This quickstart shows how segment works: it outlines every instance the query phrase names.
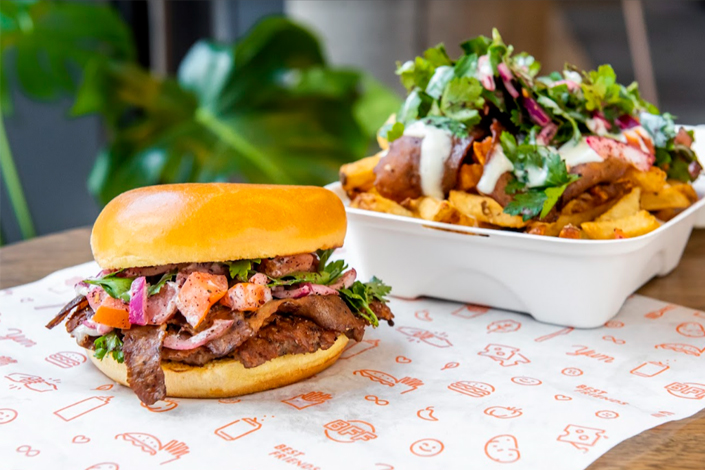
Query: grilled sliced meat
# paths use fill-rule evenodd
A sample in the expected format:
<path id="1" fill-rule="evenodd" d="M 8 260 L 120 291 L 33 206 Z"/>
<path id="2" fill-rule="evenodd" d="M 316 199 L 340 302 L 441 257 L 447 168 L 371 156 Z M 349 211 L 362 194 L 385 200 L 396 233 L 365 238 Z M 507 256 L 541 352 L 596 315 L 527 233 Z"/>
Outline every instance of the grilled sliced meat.
<path id="1" fill-rule="evenodd" d="M 630 167 L 630 164 L 624 160 L 617 158 L 608 158 L 601 162 L 591 162 L 578 165 L 570 169 L 570 174 L 575 174 L 580 176 L 580 178 L 567 186 L 561 198 L 562 204 L 566 203 L 587 190 L 600 183 L 613 182 L 621 178 Z"/>
<path id="2" fill-rule="evenodd" d="M 86 320 L 93 316 L 93 311 L 89 307 L 85 307 L 85 308 L 78 310 L 71 314 L 66 323 L 66 329 L 68 333 L 71 333 Z"/>
<path id="3" fill-rule="evenodd" d="M 251 328 L 241 312 L 234 312 L 232 317 L 234 321 L 233 324 L 227 332 L 221 336 L 211 341 L 204 346 L 217 357 L 221 357 L 229 354 L 254 335 L 256 331 Z"/>
<path id="4" fill-rule="evenodd" d="M 208 350 L 204 345 L 198 348 L 189 350 L 174 350 L 166 348 L 162 349 L 162 360 L 179 362 L 194 366 L 202 366 L 211 361 L 222 356 L 219 356 Z"/>
<path id="5" fill-rule="evenodd" d="M 274 358 L 288 354 L 298 354 L 314 352 L 320 349 L 326 350 L 333 345 L 338 335 L 336 332 L 324 329 L 312 321 L 295 316 L 289 317 L 282 317 L 278 316 L 275 321 L 263 328 L 256 337 L 252 338 L 243 344 L 237 351 L 236 355 L 246 368 L 256 367 Z"/>
<path id="6" fill-rule="evenodd" d="M 134 325 L 128 330 L 124 330 L 123 349 L 127 371 L 127 382 L 142 402 L 147 405 L 152 404 L 166 396 L 166 388 L 164 374 L 160 366 L 162 345 L 165 335 L 166 325 L 156 326 L 138 326 Z"/>
<path id="7" fill-rule="evenodd" d="M 283 256 L 262 260 L 259 266 L 259 271 L 273 278 L 279 278 L 295 272 L 309 272 L 317 269 L 317 258 L 312 254 L 307 253 L 290 256 Z"/>
<path id="8" fill-rule="evenodd" d="M 174 270 L 178 269 L 179 265 L 177 264 L 168 264 L 166 265 L 159 266 L 141 267 L 129 268 L 122 271 L 119 275 L 119 277 L 135 278 L 143 276 L 146 277 L 161 275 Z"/>
<path id="9" fill-rule="evenodd" d="M 339 333 L 343 333 L 357 341 L 361 341 L 364 335 L 365 321 L 353 314 L 343 300 L 338 295 L 329 295 L 323 296 L 311 295 L 297 299 L 287 299 L 280 304 L 278 311 L 305 318 L 314 322 L 325 329 L 334 331 Z"/>
<path id="10" fill-rule="evenodd" d="M 387 321 L 391 327 L 395 324 L 393 320 L 394 316 L 387 304 L 379 301 L 374 301 L 370 303 L 370 307 L 375 314 L 379 320 Z"/>
<path id="11" fill-rule="evenodd" d="M 47 323 L 46 328 L 52 329 L 62 322 L 67 316 L 70 313 L 75 310 L 82 310 L 88 306 L 88 301 L 84 295 L 78 295 L 61 309 L 61 310 L 51 321 Z"/>

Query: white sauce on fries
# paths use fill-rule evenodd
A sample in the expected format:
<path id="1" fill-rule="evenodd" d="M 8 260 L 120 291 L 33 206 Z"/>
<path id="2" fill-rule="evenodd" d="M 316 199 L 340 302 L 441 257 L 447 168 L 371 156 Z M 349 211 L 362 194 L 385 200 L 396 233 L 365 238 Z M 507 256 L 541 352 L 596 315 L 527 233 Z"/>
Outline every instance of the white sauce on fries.
<path id="1" fill-rule="evenodd" d="M 417 121 L 404 130 L 404 135 L 406 135 L 423 139 L 421 145 L 421 153 L 419 165 L 419 169 L 421 188 L 424 195 L 434 197 L 438 199 L 444 199 L 444 194 L 442 186 L 442 181 L 445 170 L 445 164 L 450 156 L 452 149 L 452 138 L 450 133 L 434 126 L 429 126 L 420 121 Z"/>
<path id="2" fill-rule="evenodd" d="M 499 178 L 507 171 L 513 171 L 514 167 L 510 160 L 506 157 L 500 144 L 495 144 L 483 169 L 483 173 L 481 178 L 477 185 L 477 190 L 482 193 L 489 194 L 493 192 Z"/>
<path id="3" fill-rule="evenodd" d="M 585 138 L 581 138 L 576 145 L 573 141 L 569 141 L 558 149 L 558 153 L 561 158 L 569 168 L 585 163 L 594 162 L 602 162 L 604 159 L 593 149 L 586 142 Z"/>

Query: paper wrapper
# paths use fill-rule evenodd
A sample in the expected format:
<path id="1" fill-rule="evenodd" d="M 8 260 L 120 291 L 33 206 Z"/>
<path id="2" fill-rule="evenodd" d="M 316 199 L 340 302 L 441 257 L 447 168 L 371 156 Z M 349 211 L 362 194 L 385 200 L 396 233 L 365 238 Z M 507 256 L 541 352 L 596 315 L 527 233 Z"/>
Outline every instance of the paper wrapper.
<path id="1" fill-rule="evenodd" d="M 638 296 L 629 299 L 618 316 L 598 330 L 576 330 L 539 323 L 524 315 L 434 300 L 391 301 L 397 325 L 369 329 L 362 343 L 352 343 L 335 365 L 307 381 L 275 390 L 234 399 L 168 399 L 145 408 L 130 390 L 114 383 L 98 372 L 61 326 L 50 332 L 43 326 L 73 294 L 73 283 L 98 271 L 93 263 L 60 271 L 37 283 L 0 292 L 0 438 L 3 469 L 73 468 L 78 469 L 183 468 L 351 469 L 478 468 L 547 468 L 582 469 L 619 442 L 663 422 L 689 417 L 704 407 L 705 391 L 700 355 L 705 354 L 705 313 Z"/>

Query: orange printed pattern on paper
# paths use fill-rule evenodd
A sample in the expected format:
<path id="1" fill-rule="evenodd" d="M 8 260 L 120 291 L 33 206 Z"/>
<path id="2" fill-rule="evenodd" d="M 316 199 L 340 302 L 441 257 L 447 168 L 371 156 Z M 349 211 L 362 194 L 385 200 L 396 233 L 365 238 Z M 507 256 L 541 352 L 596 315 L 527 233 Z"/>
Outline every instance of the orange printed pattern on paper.
<path id="1" fill-rule="evenodd" d="M 378 437 L 375 433 L 375 429 L 373 425 L 367 422 L 358 420 L 348 420 L 338 419 L 324 425 L 324 434 L 331 440 L 341 443 L 349 443 L 370 441 Z"/>
<path id="2" fill-rule="evenodd" d="M 485 347 L 484 351 L 479 352 L 478 355 L 488 357 L 499 363 L 500 366 L 507 367 L 515 366 L 521 364 L 527 364 L 531 362 L 528 358 L 519 353 L 519 349 L 514 347 L 495 344 L 490 344 Z"/>
<path id="3" fill-rule="evenodd" d="M 608 438 L 605 435 L 606 430 L 570 424 L 572 425 L 565 426 L 564 433 L 558 436 L 557 440 L 561 442 L 569 443 L 579 450 L 586 452 L 592 447 L 596 445 L 601 438 Z"/>
<path id="4" fill-rule="evenodd" d="M 190 452 L 188 445 L 182 442 L 175 440 L 171 440 L 166 444 L 162 444 L 158 438 L 150 434 L 131 432 L 116 435 L 115 439 L 121 438 L 142 450 L 152 456 L 168 454 L 172 457 L 161 463 L 161 465 L 176 461 Z"/>

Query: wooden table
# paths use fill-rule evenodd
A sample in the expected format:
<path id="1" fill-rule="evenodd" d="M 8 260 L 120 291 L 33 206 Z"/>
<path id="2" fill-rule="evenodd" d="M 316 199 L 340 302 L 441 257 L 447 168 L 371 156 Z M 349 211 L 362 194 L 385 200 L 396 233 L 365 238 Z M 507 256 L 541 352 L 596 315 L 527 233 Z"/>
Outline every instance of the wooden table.
<path id="1" fill-rule="evenodd" d="M 628 469 L 632 470 L 655 469 L 705 469 L 705 410 L 690 418 L 667 423 L 644 432 L 618 445 L 596 461 L 589 470 Z M 89 244 L 89 229 L 83 228 L 43 237 L 5 247 L 0 249 L 0 288 L 6 288 L 35 281 L 57 270 L 92 260 Z M 698 230 L 693 233 L 680 264 L 671 274 L 663 278 L 653 279 L 637 293 L 705 311 L 705 230 Z"/>

